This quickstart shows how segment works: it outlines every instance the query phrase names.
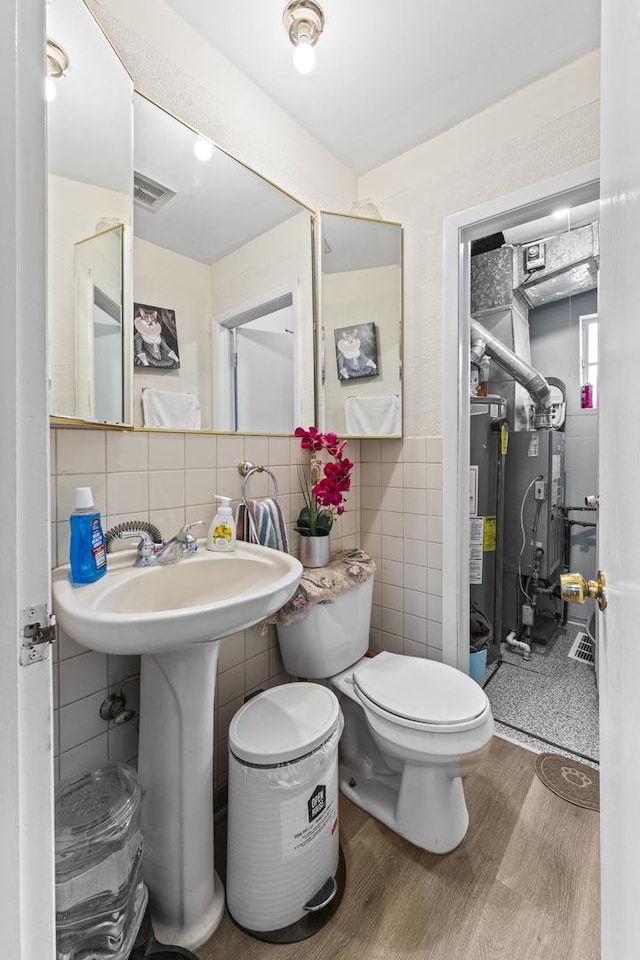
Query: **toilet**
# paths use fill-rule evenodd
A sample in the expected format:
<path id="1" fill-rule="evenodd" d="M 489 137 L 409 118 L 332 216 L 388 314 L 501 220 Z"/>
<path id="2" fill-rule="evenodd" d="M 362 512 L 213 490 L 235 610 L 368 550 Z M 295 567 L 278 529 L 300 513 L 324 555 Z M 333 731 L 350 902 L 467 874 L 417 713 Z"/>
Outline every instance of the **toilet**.
<path id="1" fill-rule="evenodd" d="M 488 750 L 494 729 L 489 700 L 481 687 L 463 672 L 440 662 L 386 652 L 367 658 L 373 584 L 373 577 L 339 595 L 333 603 L 315 604 L 304 619 L 276 627 L 284 667 L 291 676 L 327 682 L 338 696 L 346 725 L 340 744 L 340 789 L 352 801 L 418 847 L 434 853 L 446 853 L 459 845 L 467 832 L 469 819 L 461 779 L 474 770 Z"/>

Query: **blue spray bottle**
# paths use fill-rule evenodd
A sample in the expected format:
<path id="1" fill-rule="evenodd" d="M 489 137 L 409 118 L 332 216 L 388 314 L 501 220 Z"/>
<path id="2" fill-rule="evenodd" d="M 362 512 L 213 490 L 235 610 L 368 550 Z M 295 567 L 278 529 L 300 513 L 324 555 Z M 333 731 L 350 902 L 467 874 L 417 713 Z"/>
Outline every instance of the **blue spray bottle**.
<path id="1" fill-rule="evenodd" d="M 97 580 L 105 574 L 107 569 L 106 546 L 99 513 L 94 505 L 91 487 L 78 487 L 75 492 L 75 508 L 70 517 L 71 538 L 70 547 L 71 582 L 75 585 L 91 583 Z"/>

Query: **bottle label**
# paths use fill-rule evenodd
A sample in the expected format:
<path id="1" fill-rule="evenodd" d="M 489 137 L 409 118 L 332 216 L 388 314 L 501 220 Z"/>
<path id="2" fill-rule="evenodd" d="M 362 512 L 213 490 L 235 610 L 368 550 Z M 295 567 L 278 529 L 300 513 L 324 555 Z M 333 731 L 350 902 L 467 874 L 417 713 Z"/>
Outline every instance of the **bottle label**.
<path id="1" fill-rule="evenodd" d="M 222 523 L 218 523 L 213 530 L 212 541 L 215 546 L 226 546 L 231 542 L 232 536 L 232 530 L 229 525 Z"/>
<path id="2" fill-rule="evenodd" d="M 91 520 L 91 546 L 95 564 L 97 571 L 106 565 L 106 553 L 104 537 L 101 527 L 100 521 L 98 517 Z"/>

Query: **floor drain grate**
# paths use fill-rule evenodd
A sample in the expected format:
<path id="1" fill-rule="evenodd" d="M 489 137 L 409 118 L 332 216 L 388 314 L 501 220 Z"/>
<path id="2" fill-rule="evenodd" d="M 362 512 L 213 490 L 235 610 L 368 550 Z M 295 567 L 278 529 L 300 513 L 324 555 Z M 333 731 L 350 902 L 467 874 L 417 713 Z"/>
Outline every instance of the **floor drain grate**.
<path id="1" fill-rule="evenodd" d="M 595 660 L 592 640 L 587 633 L 582 632 L 577 634 L 575 639 L 568 654 L 569 657 L 582 662 L 594 664 Z"/>

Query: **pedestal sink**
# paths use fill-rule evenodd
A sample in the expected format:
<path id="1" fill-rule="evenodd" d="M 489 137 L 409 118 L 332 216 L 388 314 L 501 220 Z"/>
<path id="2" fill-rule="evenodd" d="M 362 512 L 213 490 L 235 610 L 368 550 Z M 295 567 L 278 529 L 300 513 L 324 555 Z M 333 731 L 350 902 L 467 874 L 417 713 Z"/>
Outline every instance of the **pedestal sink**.
<path id="1" fill-rule="evenodd" d="M 61 627 L 70 638 L 87 648 L 110 654 L 141 654 L 141 682 L 139 775 L 146 792 L 143 805 L 144 877 L 149 889 L 156 936 L 161 941 L 194 950 L 208 939 L 220 922 L 224 908 L 224 891 L 213 867 L 213 791 L 214 697 L 219 641 L 250 626 L 278 610 L 292 595 L 302 575 L 301 563 L 286 553 L 240 542 L 233 553 L 211 553 L 202 549 L 175 564 L 145 568 L 134 567 L 135 552 L 129 551 L 110 556 L 108 573 L 96 583 L 74 588 L 69 581 L 69 566 L 60 567 L 53 573 L 53 607 Z"/>

